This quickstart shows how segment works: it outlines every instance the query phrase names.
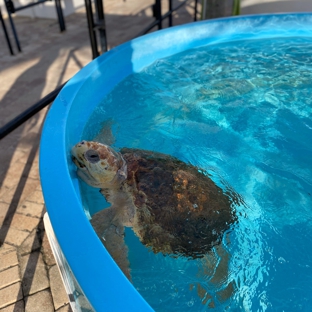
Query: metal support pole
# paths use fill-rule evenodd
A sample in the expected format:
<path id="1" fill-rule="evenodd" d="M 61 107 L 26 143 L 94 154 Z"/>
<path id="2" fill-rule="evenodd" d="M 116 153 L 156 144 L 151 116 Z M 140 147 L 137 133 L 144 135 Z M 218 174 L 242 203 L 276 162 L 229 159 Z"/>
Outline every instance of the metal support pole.
<path id="1" fill-rule="evenodd" d="M 171 12 L 168 18 L 169 20 L 169 27 L 173 26 L 172 25 L 172 0 L 168 0 L 169 2 L 169 11 Z"/>
<path id="2" fill-rule="evenodd" d="M 61 32 L 66 30 L 64 18 L 60 0 L 55 0 L 55 5 L 58 18 L 60 29 Z"/>
<path id="3" fill-rule="evenodd" d="M 91 0 L 85 0 L 85 2 L 86 12 L 88 25 L 89 33 L 90 40 L 92 52 L 92 58 L 94 59 L 99 56 L 99 52 L 97 46 L 97 42 L 96 35 L 94 27 L 95 27 L 94 22 L 92 9 L 92 5 Z"/>
<path id="4" fill-rule="evenodd" d="M 103 1 L 101 0 L 95 0 L 96 13 L 97 17 L 97 29 L 99 30 L 101 49 L 102 53 L 106 52 L 107 50 L 107 44 L 106 29 L 104 12 Z"/>
<path id="5" fill-rule="evenodd" d="M 5 2 L 6 7 L 8 14 L 9 20 L 12 30 L 17 47 L 19 52 L 21 52 L 22 51 L 20 45 L 18 37 L 13 20 L 11 14 L 15 12 L 15 10 L 13 2 L 10 0 L 4 0 Z"/>
<path id="6" fill-rule="evenodd" d="M 8 35 L 6 27 L 2 16 L 1 9 L 0 10 L 0 18 L 4 33 L 6 38 L 7 44 L 9 48 L 11 55 L 14 55 L 10 40 Z"/>
<path id="7" fill-rule="evenodd" d="M 22 52 L 20 45 L 20 44 L 17 33 L 15 27 L 12 17 L 10 13 L 8 13 L 10 23 L 14 37 L 17 47 L 18 51 L 21 52 Z"/>

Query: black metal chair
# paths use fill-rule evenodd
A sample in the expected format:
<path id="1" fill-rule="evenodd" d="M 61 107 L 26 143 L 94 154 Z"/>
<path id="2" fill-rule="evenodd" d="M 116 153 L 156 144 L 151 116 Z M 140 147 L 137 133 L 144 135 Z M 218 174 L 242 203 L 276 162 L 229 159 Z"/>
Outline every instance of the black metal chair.
<path id="1" fill-rule="evenodd" d="M 8 14 L 8 15 L 12 30 L 14 36 L 18 51 L 21 52 L 21 49 L 18 37 L 13 20 L 13 19 L 11 15 L 17 12 L 39 4 L 41 4 L 48 1 L 53 1 L 51 0 L 40 0 L 36 2 L 33 2 L 23 6 L 17 7 L 15 7 L 13 1 L 11 0 L 4 0 Z M 55 0 L 55 5 L 61 32 L 65 30 L 65 23 L 61 6 L 61 4 L 60 0 Z"/>
<path id="2" fill-rule="evenodd" d="M 101 55 L 98 49 L 97 38 L 97 31 L 98 31 L 100 39 L 101 52 L 103 53 L 107 51 L 107 45 L 106 30 L 103 0 L 94 0 L 95 14 L 95 19 L 94 16 L 92 2 L 93 0 L 85 0 L 86 13 L 87 17 L 88 27 L 93 59 Z M 158 26 L 158 29 L 162 29 L 162 22 L 165 18 L 169 18 L 169 27 L 173 26 L 172 25 L 172 13 L 177 10 L 184 5 L 185 5 L 188 0 L 184 0 L 177 5 L 177 7 L 173 8 L 172 0 L 168 0 L 169 6 L 169 10 L 166 14 L 162 15 L 161 12 L 161 0 L 154 0 L 155 2 L 152 6 L 153 13 L 153 17 L 155 17 L 155 21 L 142 30 L 136 37 L 145 34 L 149 31 L 156 26 Z M 198 20 L 197 19 L 197 8 L 198 0 L 195 0 L 194 13 L 194 21 Z"/>

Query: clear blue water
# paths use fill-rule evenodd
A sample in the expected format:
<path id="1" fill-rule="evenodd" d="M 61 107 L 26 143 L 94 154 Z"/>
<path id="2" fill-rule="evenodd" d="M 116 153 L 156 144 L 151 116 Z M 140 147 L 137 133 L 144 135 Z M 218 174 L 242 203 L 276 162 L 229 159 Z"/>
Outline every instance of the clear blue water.
<path id="1" fill-rule="evenodd" d="M 154 254 L 141 244 L 130 228 L 126 233 L 133 284 L 156 311 L 290 311 L 311 311 L 312 303 L 312 120 L 312 38 L 274 38 L 274 39 L 239 41 L 208 46 L 184 52 L 156 62 L 139 73 L 127 77 L 99 104 L 84 130 L 84 139 L 108 140 L 109 131 L 101 131 L 102 127 L 110 123 L 115 140 L 113 147 L 134 147 L 166 153 L 204 169 L 211 174 L 213 180 L 221 187 L 230 186 L 244 199 L 235 208 L 239 221 L 224 237 L 221 247 L 205 259 L 191 260 Z M 98 191 L 82 185 L 84 205 L 91 214 L 106 205 Z M 220 258 L 221 251 L 226 255 Z"/>

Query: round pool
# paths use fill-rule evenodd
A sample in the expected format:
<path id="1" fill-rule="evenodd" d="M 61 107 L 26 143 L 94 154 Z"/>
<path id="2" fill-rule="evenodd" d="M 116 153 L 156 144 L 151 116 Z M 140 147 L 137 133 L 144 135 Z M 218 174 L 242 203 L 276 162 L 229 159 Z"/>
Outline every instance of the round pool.
<path id="1" fill-rule="evenodd" d="M 290 202 L 296 200 L 301 207 L 311 207 L 311 164 L 309 156 L 311 151 L 307 145 L 312 130 L 311 115 L 308 109 L 302 116 L 305 128 L 298 123 L 286 124 L 299 135 L 289 134 L 292 145 L 305 138 L 304 147 L 298 147 L 294 153 L 308 155 L 297 159 L 307 165 L 307 172 L 297 169 L 295 176 L 286 175 L 279 179 L 270 179 L 263 173 L 271 169 L 271 176 L 280 176 L 283 169 L 277 168 L 264 157 L 259 160 L 245 145 L 243 160 L 258 165 L 246 167 L 253 178 L 236 186 L 234 177 L 240 177 L 234 173 L 237 152 L 233 146 L 238 134 L 247 141 L 258 139 L 257 134 L 249 139 L 243 129 L 246 119 L 253 121 L 253 114 L 262 114 L 250 106 L 229 125 L 223 116 L 236 114 L 236 107 L 244 107 L 243 97 L 252 90 L 255 98 L 260 97 L 264 108 L 276 115 L 275 121 L 288 117 L 289 112 L 304 110 L 296 93 L 290 95 L 290 88 L 310 89 L 310 67 L 305 69 L 303 77 L 294 77 L 286 82 L 276 78 L 275 86 L 279 85 L 284 101 L 294 101 L 300 105 L 286 110 L 280 107 L 282 101 L 268 88 L 264 73 L 260 70 L 255 78 L 237 80 L 221 75 L 222 66 L 247 62 L 252 48 L 248 44 L 252 42 L 261 45 L 266 41 L 270 41 L 279 55 L 278 44 L 287 45 L 288 38 L 296 43 L 292 49 L 300 48 L 303 39 L 312 40 L 312 14 L 279 14 L 238 17 L 204 21 L 166 29 L 135 39 L 116 48 L 94 60 L 71 79 L 62 90 L 51 107 L 45 122 L 40 147 L 40 174 L 43 193 L 50 221 L 46 218 L 46 224 L 57 260 L 73 307 L 79 311 L 153 311 L 151 307 L 122 273 L 103 246 L 90 225 L 88 214 L 85 210 L 75 169 L 71 159 L 70 150 L 79 141 L 87 138 L 86 125 L 100 104 L 130 75 L 141 72 L 158 61 L 182 53 L 187 56 L 187 51 L 207 47 L 214 58 L 218 58 L 218 47 L 236 47 L 239 51 L 239 57 L 230 57 L 214 66 L 214 71 L 206 71 L 209 76 L 203 87 L 195 87 L 196 92 L 200 92 L 199 103 L 205 95 L 210 97 L 209 105 L 200 103 L 208 123 L 201 134 L 196 133 L 199 124 L 193 121 L 189 104 L 184 101 L 184 106 L 170 106 L 170 112 L 174 112 L 176 108 L 183 111 L 190 122 L 180 126 L 179 131 L 170 132 L 170 140 L 162 139 L 158 144 L 159 149 L 164 148 L 168 154 L 175 154 L 185 140 L 181 128 L 190 127 L 193 137 L 188 140 L 194 142 L 204 134 L 210 133 L 215 140 L 222 143 L 222 152 L 211 153 L 214 162 L 206 164 L 208 170 L 217 165 L 219 160 L 232 166 L 224 166 L 215 177 L 225 177 L 246 202 L 241 209 L 247 209 L 249 217 L 240 219 L 246 233 L 254 244 L 244 245 L 238 236 L 231 238 L 243 246 L 240 252 L 246 258 L 250 257 L 250 267 L 256 262 L 276 259 L 276 263 L 284 268 L 271 267 L 281 275 L 291 263 L 280 250 L 276 257 L 272 245 L 259 246 L 256 231 L 262 231 L 264 227 L 250 229 L 250 224 L 258 222 L 261 211 L 256 194 L 259 190 L 255 186 L 257 182 L 267 179 L 271 196 L 277 188 L 287 193 L 284 183 L 285 179 L 292 179 L 292 185 L 305 190 L 299 195 L 291 194 Z M 264 283 L 266 271 L 254 269 L 254 274 L 258 274 L 257 282 L 248 287 L 240 287 L 240 292 L 235 298 L 239 303 L 232 311 L 252 311 L 254 294 L 259 299 L 256 306 L 259 311 L 273 311 L 284 306 L 280 303 L 273 303 L 265 290 L 257 291 L 251 288 Z M 309 235 L 311 211 L 303 211 L 307 222 L 297 221 L 293 217 L 290 223 L 280 228 L 271 225 L 270 229 L 278 241 L 279 233 L 290 230 L 295 234 L 292 226 L 300 227 Z M 281 140 L 277 142 L 275 137 L 269 143 L 259 141 L 262 149 L 277 157 L 274 148 L 278 147 L 282 150 L 288 142 Z M 234 254 L 230 273 L 239 276 L 238 281 L 242 286 L 250 278 L 237 269 Z M 311 278 L 312 261 L 306 260 L 300 264 L 300 274 Z M 306 302 L 297 303 L 288 311 L 308 311 L 311 302 L 305 297 Z M 165 122 L 159 122 L 156 127 L 159 134 L 153 138 L 154 142 L 169 130 Z M 268 282 L 261 289 L 268 287 L 277 288 L 272 293 L 279 293 L 284 286 Z M 261 224 L 273 224 L 271 211 L 262 218 Z M 296 59 L 292 62 L 302 68 L 302 54 L 295 50 Z M 125 143 L 127 136 L 131 137 L 131 127 L 120 131 Z M 103 121 L 109 119 L 109 109 L 103 109 Z M 258 131 L 261 135 L 271 124 L 267 123 Z M 286 123 L 280 126 L 280 132 L 285 132 Z M 210 141 L 205 148 L 214 151 Z M 265 136 L 272 137 L 277 133 L 272 131 Z M 284 249 L 293 247 L 281 242 Z M 294 52 L 287 47 L 286 56 Z M 280 220 L 290 215 L 281 213 Z M 255 257 L 255 248 L 262 249 Z M 263 50 L 262 61 L 268 56 Z M 217 309 L 223 312 L 224 306 L 220 305 Z M 174 142 L 178 142 L 177 149 L 173 149 Z M 196 164 L 205 168 L 205 162 Z M 145 107 L 135 107 L 143 112 Z M 284 65 L 286 73 L 289 64 Z M 109 105 L 115 106 L 113 99 Z M 277 207 L 282 203 L 276 200 Z M 239 214 L 243 215 L 244 211 L 240 209 Z M 250 195 L 249 190 L 256 193 Z M 274 248 L 278 251 L 278 243 Z M 288 79 L 287 73 L 282 74 Z M 125 108 L 130 104 L 125 102 Z M 219 75 L 220 79 L 213 79 Z"/>

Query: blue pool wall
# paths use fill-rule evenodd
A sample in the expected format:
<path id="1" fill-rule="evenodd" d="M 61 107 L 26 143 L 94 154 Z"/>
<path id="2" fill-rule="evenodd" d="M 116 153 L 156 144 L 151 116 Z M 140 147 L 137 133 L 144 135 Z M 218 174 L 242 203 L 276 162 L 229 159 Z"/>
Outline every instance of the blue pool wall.
<path id="1" fill-rule="evenodd" d="M 44 197 L 48 213 L 58 242 L 67 261 L 81 288 L 95 311 L 152 311 L 152 309 L 124 276 L 103 246 L 93 230 L 82 206 L 77 177 L 70 156 L 70 150 L 74 144 L 83 139 L 82 134 L 84 127 L 93 111 L 103 98 L 117 84 L 127 76 L 142 69 L 157 60 L 190 49 L 210 44 L 247 39 L 302 36 L 312 37 L 312 14 L 306 13 L 292 14 L 258 15 L 227 18 L 198 22 L 174 27 L 146 35 L 128 42 L 115 48 L 94 60 L 75 75 L 62 90 L 51 107 L 45 121 L 41 139 L 40 154 L 40 175 Z"/>

